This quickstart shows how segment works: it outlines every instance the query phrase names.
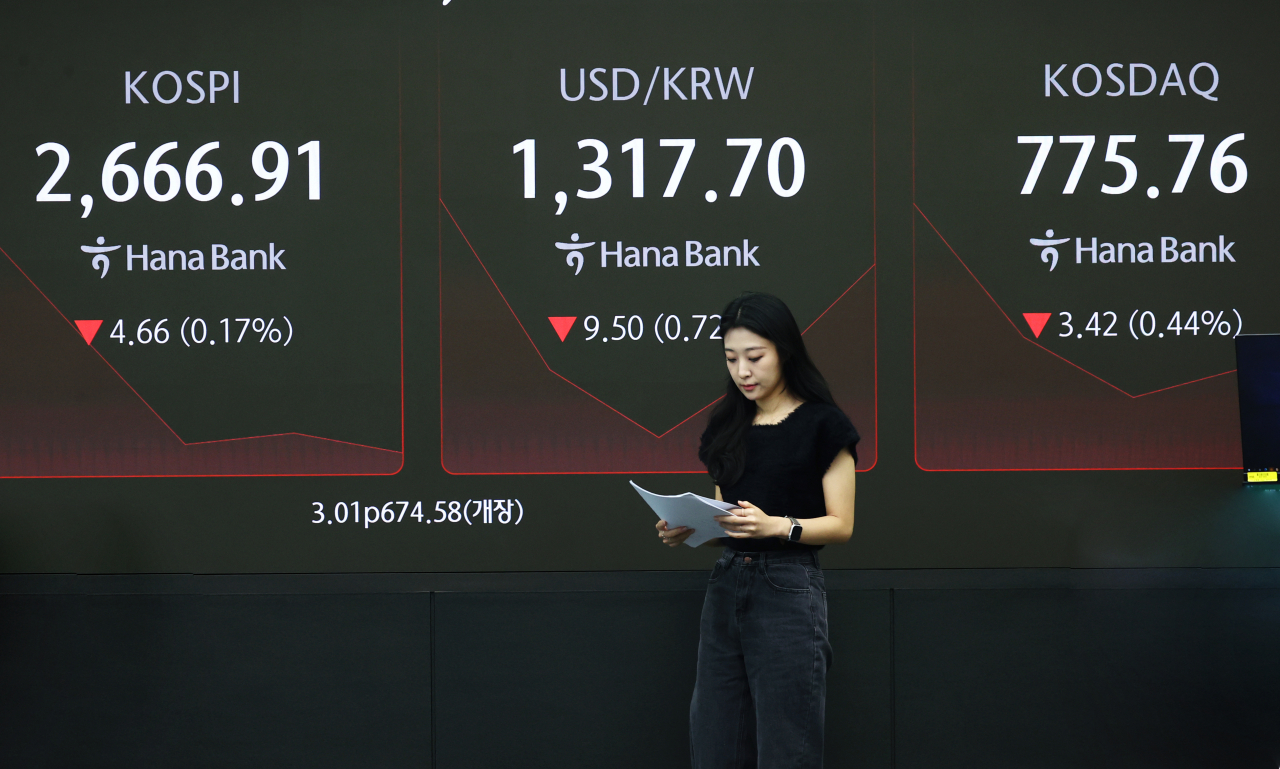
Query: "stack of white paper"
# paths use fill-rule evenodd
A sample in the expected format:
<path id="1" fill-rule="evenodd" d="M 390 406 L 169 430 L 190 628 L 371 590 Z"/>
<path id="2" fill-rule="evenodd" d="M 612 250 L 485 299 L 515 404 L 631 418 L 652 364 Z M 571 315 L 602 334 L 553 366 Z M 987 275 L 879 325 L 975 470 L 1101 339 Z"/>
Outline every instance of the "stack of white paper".
<path id="1" fill-rule="evenodd" d="M 708 498 L 688 492 L 678 495 L 660 495 L 647 491 L 631 481 L 633 487 L 657 514 L 660 520 L 665 520 L 670 528 L 685 526 L 695 531 L 684 543 L 696 547 L 712 539 L 724 536 L 724 531 L 714 517 L 736 508 L 737 505 Z"/>

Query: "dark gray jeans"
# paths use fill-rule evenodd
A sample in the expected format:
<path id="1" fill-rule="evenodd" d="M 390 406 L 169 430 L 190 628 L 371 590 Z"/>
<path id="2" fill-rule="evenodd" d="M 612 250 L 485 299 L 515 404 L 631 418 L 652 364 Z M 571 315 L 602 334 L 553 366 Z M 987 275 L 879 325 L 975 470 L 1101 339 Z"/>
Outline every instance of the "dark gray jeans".
<path id="1" fill-rule="evenodd" d="M 739 552 L 727 549 L 713 568 L 702 612 L 696 683 L 689 715 L 693 769 L 749 769 L 817 768 L 822 766 L 826 684 L 826 672 L 831 663 L 824 578 L 815 552 Z"/>

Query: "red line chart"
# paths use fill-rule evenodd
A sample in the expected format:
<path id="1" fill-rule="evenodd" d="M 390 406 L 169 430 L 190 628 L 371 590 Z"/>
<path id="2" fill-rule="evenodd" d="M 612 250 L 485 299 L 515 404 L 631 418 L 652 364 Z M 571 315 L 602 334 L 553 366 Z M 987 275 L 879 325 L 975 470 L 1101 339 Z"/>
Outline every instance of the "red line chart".
<path id="1" fill-rule="evenodd" d="M 448 322 L 443 315 L 444 300 L 443 269 L 444 249 L 441 243 L 442 272 L 440 289 L 442 298 L 441 335 L 441 447 L 443 468 L 453 474 L 582 474 L 704 472 L 694 459 L 701 426 L 695 419 L 721 399 L 716 398 L 665 430 L 659 431 L 649 429 L 625 413 L 559 372 L 550 364 L 517 314 L 453 212 L 441 196 L 439 202 L 441 210 L 482 272 L 486 283 L 519 329 L 518 335 L 533 351 L 539 368 L 553 375 L 555 379 L 622 421 L 649 441 L 675 442 L 663 460 L 630 462 L 620 457 L 613 465 L 617 468 L 604 470 L 566 469 L 550 462 L 535 469 L 517 469 L 525 463 L 510 452 L 503 452 L 502 469 L 481 468 L 495 463 L 455 461 L 459 452 L 451 450 L 446 435 L 450 417 L 445 405 L 449 387 L 446 383 L 447 369 L 444 353 Z M 860 287 L 875 268 L 874 262 L 835 298 L 804 330 L 807 335 L 852 292 Z M 874 288 L 868 291 L 869 305 L 874 316 Z M 873 460 L 859 471 L 869 471 L 875 464 Z M 672 458 L 676 455 L 684 455 L 679 461 Z M 874 380 L 874 366 L 869 379 Z M 874 332 L 871 345 L 874 349 Z"/>
<path id="2" fill-rule="evenodd" d="M 1130 470 L 1173 469 L 1239 469 L 1235 371 L 1226 371 L 1141 393 L 1130 393 L 1037 342 L 1004 310 L 920 207 L 913 204 L 915 214 L 937 238 L 913 239 L 913 390 L 915 462 L 923 471 Z M 965 319 L 964 329 L 958 328 L 957 315 Z"/>

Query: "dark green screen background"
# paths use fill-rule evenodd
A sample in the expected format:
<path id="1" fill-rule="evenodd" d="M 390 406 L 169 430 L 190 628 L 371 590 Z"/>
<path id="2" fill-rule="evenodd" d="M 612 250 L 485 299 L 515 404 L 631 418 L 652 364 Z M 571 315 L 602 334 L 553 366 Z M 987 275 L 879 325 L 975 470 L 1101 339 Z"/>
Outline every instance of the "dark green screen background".
<path id="1" fill-rule="evenodd" d="M 1265 224 L 1275 176 L 1274 93 L 1265 55 L 1277 21 L 1235 6 L 1130 4 L 1102 29 L 1084 22 L 1101 10 L 1078 2 L 1054 15 L 997 4 L 509 4 L 456 1 L 449 3 L 48 5 L 3 13 L 0 81 L 7 117 L 0 129 L 0 245 L 70 317 L 290 316 L 302 331 L 287 350 L 262 345 L 196 358 L 174 348 L 130 354 L 94 344 L 188 442 L 291 431 L 399 451 L 403 423 L 404 465 L 394 476 L 40 479 L 0 479 L 0 570 L 8 572 L 277 572 L 649 570 L 703 568 L 714 553 L 657 546 L 650 513 L 625 484 L 629 477 L 660 493 L 711 490 L 698 473 L 451 475 L 442 464 L 442 362 L 479 355 L 518 318 L 558 372 L 660 432 L 704 405 L 722 387 L 714 346 L 697 355 L 638 345 L 629 354 L 557 346 L 546 315 L 713 313 L 741 289 L 777 290 L 806 326 L 874 263 L 871 322 L 841 327 L 856 371 L 874 367 L 874 396 L 854 420 L 875 442 L 875 465 L 860 475 L 854 540 L 822 554 L 827 568 L 1273 566 L 1280 551 L 1275 494 L 1240 487 L 1238 470 L 926 472 L 918 463 L 916 311 L 927 215 L 1016 321 L 1027 310 L 1240 306 L 1251 331 L 1275 331 Z M 1209 282 L 1184 273 L 1133 288 L 1082 281 L 1049 286 L 1029 239 L 1049 227 L 1080 235 L 1179 229 L 1237 240 L 1241 269 Z M 756 280 L 571 278 L 554 243 L 569 236 L 680 243 L 693 231 L 762 242 L 762 255 L 788 248 L 800 256 Z M 558 94 L 559 67 L 631 67 L 642 79 L 658 66 L 757 67 L 744 102 L 566 105 Z M 1223 76 L 1216 105 L 1189 98 L 1043 100 L 1041 74 L 1047 62 L 1086 62 L 1215 63 Z M 77 249 L 102 234 L 113 243 L 276 243 L 289 249 L 288 274 L 130 275 L 94 275 Z M 216 139 L 225 188 L 217 202 L 106 201 L 97 179 L 106 153 L 125 140 L 139 143 L 125 158 L 139 171 L 155 145 L 180 142 L 166 160 L 181 170 L 194 147 Z M 313 502 L 461 501 L 519 498 L 525 512 L 520 525 L 311 524 Z M 1087 346 L 1076 362 L 1139 391 L 1234 367 L 1221 347 L 1187 345 L 1154 354 L 1144 348 Z M 123 71 L 240 70 L 242 104 L 123 105 Z M 1032 201 L 1016 195 L 1034 148 L 1016 145 L 1016 135 L 1039 133 L 1100 135 L 1078 193 L 1065 204 L 1059 191 L 1075 147 L 1055 147 Z M 1106 134 L 1138 134 L 1139 185 L 1121 201 L 1099 194 Z M 290 179 L 276 199 L 232 208 L 227 195 L 264 190 L 248 163 L 254 145 L 277 140 L 291 153 Z M 794 136 L 806 150 L 806 185 L 794 199 L 777 198 L 765 182 L 765 153 L 778 136 Z M 1184 145 L 1168 154 L 1163 133 L 1206 133 L 1206 144 L 1183 199 L 1143 197 L 1149 177 L 1170 185 Z M 1248 137 L 1232 150 L 1249 162 L 1249 184 L 1233 197 L 1214 193 L 1206 180 L 1210 152 L 1232 132 Z M 571 195 L 594 184 L 575 141 L 595 137 L 609 145 L 613 190 L 598 202 Z M 32 150 L 46 140 L 67 145 L 73 162 L 56 191 L 72 192 L 73 203 L 33 202 L 54 161 Z M 497 284 L 513 310 L 480 318 L 442 350 L 442 312 L 494 303 Z M 722 147 L 728 136 L 764 137 L 764 150 L 741 200 L 726 197 L 743 150 Z M 660 198 L 674 152 L 657 139 L 696 137 L 699 145 L 677 198 Z M 493 252 L 492 283 L 449 284 L 445 258 L 472 256 L 459 228 L 482 258 Z M 523 200 L 513 142 L 539 139 L 539 197 Z M 308 202 L 298 146 L 317 138 L 323 146 L 323 199 Z M 623 141 L 646 138 L 646 198 L 633 201 Z M 477 382 L 478 403 L 505 396 L 502 409 L 539 408 L 518 389 L 496 391 Z M 556 220 L 552 193 L 570 190 L 567 212 Z M 93 214 L 80 220 L 80 193 L 96 192 Z M 925 382 L 946 395 L 947 379 Z"/>

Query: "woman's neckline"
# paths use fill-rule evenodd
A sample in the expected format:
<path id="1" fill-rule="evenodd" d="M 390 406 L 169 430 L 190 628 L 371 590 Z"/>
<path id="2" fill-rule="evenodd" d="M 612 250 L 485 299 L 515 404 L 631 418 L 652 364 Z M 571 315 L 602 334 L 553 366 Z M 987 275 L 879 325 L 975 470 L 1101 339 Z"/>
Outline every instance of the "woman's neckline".
<path id="1" fill-rule="evenodd" d="M 797 405 L 781 419 L 779 421 L 770 423 L 752 423 L 751 427 L 777 427 L 784 424 L 795 414 L 802 408 L 808 404 L 808 402 L 802 402 Z"/>

